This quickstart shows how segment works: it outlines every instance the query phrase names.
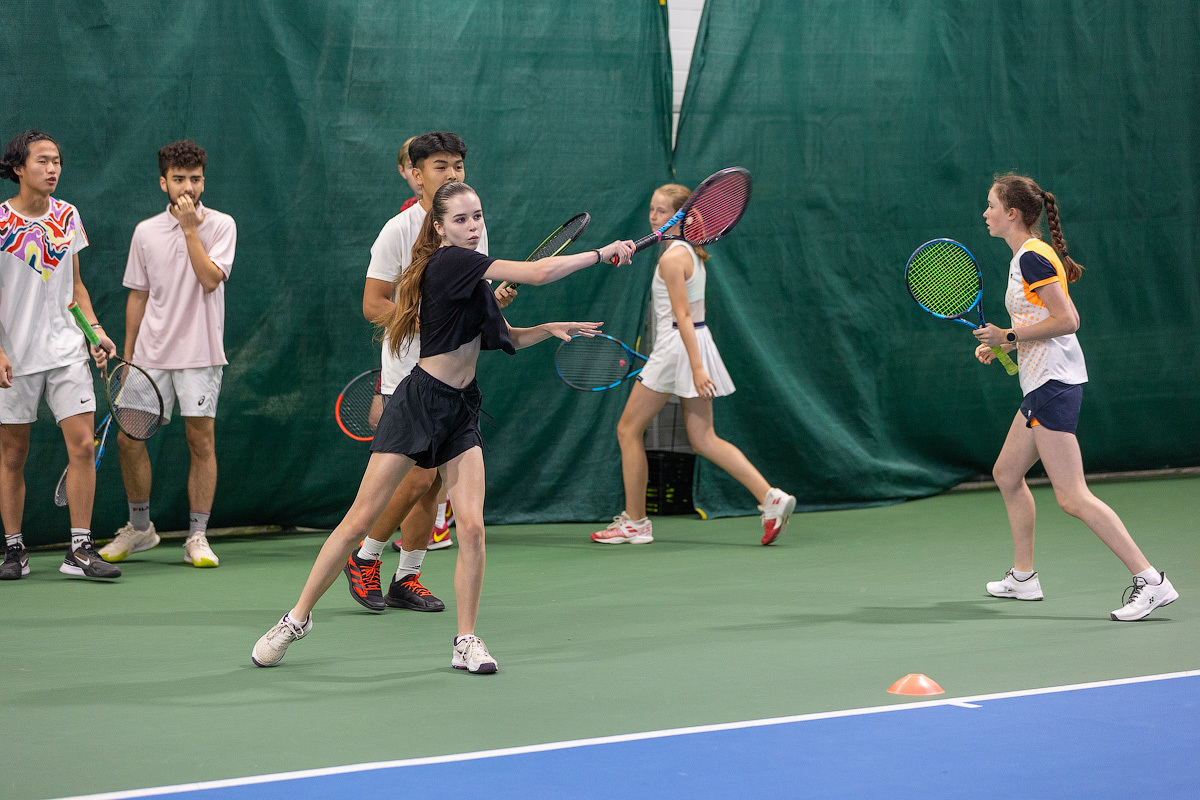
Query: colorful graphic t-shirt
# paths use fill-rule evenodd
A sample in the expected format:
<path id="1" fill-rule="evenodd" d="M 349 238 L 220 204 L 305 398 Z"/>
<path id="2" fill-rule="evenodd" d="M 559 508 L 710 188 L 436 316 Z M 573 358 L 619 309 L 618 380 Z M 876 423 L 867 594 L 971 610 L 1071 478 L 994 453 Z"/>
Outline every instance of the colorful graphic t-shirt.
<path id="1" fill-rule="evenodd" d="M 48 214 L 38 218 L 27 218 L 17 212 L 6 202 L 0 204 L 0 344 L 12 364 L 14 376 L 28 375 L 84 361 L 88 358 L 82 333 L 67 309 L 73 298 L 74 276 L 73 257 L 89 243 L 76 207 L 52 197 Z"/>
<path id="2" fill-rule="evenodd" d="M 1036 292 L 1038 288 L 1058 281 L 1063 292 L 1069 298 L 1068 283 L 1064 266 L 1052 247 L 1038 239 L 1029 239 L 1011 259 L 1009 278 L 1005 301 L 1014 329 L 1029 326 L 1048 318 L 1050 313 Z M 1074 333 L 1043 340 L 1018 342 L 1019 377 L 1023 394 L 1027 394 L 1052 379 L 1069 384 L 1083 384 L 1088 380 L 1084 356 Z"/>

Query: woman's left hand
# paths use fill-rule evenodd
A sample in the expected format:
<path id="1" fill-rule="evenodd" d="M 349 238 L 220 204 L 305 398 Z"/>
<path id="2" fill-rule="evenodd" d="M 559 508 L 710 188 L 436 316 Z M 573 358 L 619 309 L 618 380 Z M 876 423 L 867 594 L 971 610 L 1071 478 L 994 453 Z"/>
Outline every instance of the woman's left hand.
<path id="1" fill-rule="evenodd" d="M 703 399 L 713 399 L 716 395 L 716 389 L 715 384 L 705 369 L 693 369 L 693 379 L 694 385 L 699 397 Z"/>
<path id="2" fill-rule="evenodd" d="M 998 347 L 1007 343 L 1006 334 L 1005 330 L 998 327 L 988 322 L 984 327 L 975 329 L 973 332 L 977 340 L 982 344 L 992 347 Z"/>
<path id="3" fill-rule="evenodd" d="M 592 337 L 601 332 L 602 322 L 551 322 L 544 325 L 545 329 L 552 335 L 563 340 L 569 340 L 576 335 Z"/>
<path id="4" fill-rule="evenodd" d="M 509 285 L 505 285 L 495 290 L 494 294 L 498 304 L 499 308 L 503 309 L 510 305 L 516 297 L 518 293 L 516 289 Z"/>

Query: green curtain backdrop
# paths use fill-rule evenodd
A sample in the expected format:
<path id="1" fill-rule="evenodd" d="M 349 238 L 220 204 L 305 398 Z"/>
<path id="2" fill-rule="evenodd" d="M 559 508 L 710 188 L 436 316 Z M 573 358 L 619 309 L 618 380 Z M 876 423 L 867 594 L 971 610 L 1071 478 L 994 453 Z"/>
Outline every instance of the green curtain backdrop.
<path id="1" fill-rule="evenodd" d="M 441 3 L 354 2 L 108 2 L 6 3 L 0 76 L 7 87 L 0 129 L 4 141 L 27 127 L 47 130 L 59 141 L 66 161 L 59 196 L 78 206 L 92 243 L 80 258 L 95 307 L 120 343 L 126 294 L 120 285 L 134 224 L 162 210 L 155 151 L 169 141 L 190 136 L 208 150 L 206 204 L 233 215 L 239 226 L 237 257 L 227 289 L 226 370 L 217 423 L 220 479 L 212 526 L 251 524 L 333 525 L 353 498 L 367 458 L 367 448 L 342 436 L 332 420 L 333 399 L 347 379 L 379 364 L 378 348 L 360 310 L 370 244 L 410 192 L 396 171 L 396 151 L 408 136 L 432 130 L 455 130 L 468 142 L 467 179 L 481 194 L 494 255 L 520 259 L 568 217 L 588 210 L 594 222 L 577 246 L 583 250 L 644 230 L 646 198 L 669 175 L 671 94 L 665 10 L 659 3 L 451 0 Z M 555 379 L 550 342 L 512 356 L 489 352 L 481 358 L 480 381 L 497 429 L 484 428 L 490 444 L 488 514 L 493 521 L 599 518 L 621 502 L 615 426 L 623 398 L 575 393 Z M 630 339 L 639 328 L 646 286 L 633 270 L 595 269 L 546 288 L 526 287 L 507 315 L 516 326 L 557 319 L 602 319 L 613 333 Z M 62 441 L 43 406 L 30 454 L 24 533 L 31 544 L 66 540 L 67 513 L 50 502 L 65 457 Z M 149 444 L 155 468 L 153 516 L 161 530 L 186 528 L 186 445 L 178 418 Z M 127 518 L 114 441 L 100 473 L 93 529 L 106 537 Z"/>
<path id="2" fill-rule="evenodd" d="M 1015 170 L 1030 175 L 1058 197 L 1070 254 L 1088 269 L 1070 292 L 1082 315 L 1081 339 L 1090 373 L 1079 434 L 1089 472 L 1200 465 L 1199 259 L 1200 125 L 1196 76 L 1200 74 L 1200 4 L 1181 0 L 1145 5 L 1133 2 L 845 2 L 841 0 L 706 0 L 684 101 L 673 164 L 680 181 L 692 185 L 719 168 L 736 164 L 749 168 L 757 180 L 751 207 L 735 233 L 711 250 L 708 318 L 739 391 L 716 405 L 717 429 L 742 447 L 771 482 L 788 487 L 806 509 L 927 495 L 989 470 L 1021 398 L 1017 380 L 973 361 L 970 331 L 921 313 L 903 288 L 902 269 L 917 244 L 942 235 L 960 240 L 976 254 L 984 273 L 986 314 L 1004 325 L 1003 295 L 1010 249 L 987 235 L 981 217 L 993 173 Z M 697 469 L 696 504 L 711 514 L 751 512 L 749 493 L 703 461 Z"/>

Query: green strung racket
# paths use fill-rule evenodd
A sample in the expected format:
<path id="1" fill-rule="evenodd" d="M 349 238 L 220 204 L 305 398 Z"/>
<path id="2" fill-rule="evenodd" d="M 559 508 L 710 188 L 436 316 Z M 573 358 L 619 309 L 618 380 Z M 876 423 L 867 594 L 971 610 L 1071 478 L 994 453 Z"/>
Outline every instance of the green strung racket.
<path id="1" fill-rule="evenodd" d="M 974 257 L 966 247 L 956 241 L 942 238 L 933 240 L 921 245 L 911 256 L 905 269 L 905 281 L 911 296 L 923 309 L 937 318 L 954 320 L 974 329 L 985 327 L 986 323 L 982 306 L 982 277 Z M 1001 347 L 990 347 L 1009 375 L 1017 375 L 1018 367 Z M 973 310 L 977 311 L 978 325 L 963 318 Z"/>

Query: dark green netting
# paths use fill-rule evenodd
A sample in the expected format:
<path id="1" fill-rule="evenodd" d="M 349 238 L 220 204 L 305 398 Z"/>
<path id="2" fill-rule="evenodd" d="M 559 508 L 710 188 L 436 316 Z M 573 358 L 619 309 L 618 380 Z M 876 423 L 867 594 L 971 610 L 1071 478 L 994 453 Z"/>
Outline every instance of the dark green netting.
<path id="1" fill-rule="evenodd" d="M 92 242 L 80 259 L 97 311 L 120 343 L 126 292 L 120 285 L 134 224 L 164 208 L 154 154 L 166 142 L 191 136 L 209 151 L 205 202 L 236 217 L 239 235 L 236 264 L 227 289 L 226 369 L 217 425 L 220 480 L 212 524 L 334 524 L 357 489 L 368 451 L 339 433 L 331 415 L 337 391 L 350 377 L 380 361 L 360 306 L 370 244 L 410 192 L 396 172 L 396 150 L 409 135 L 439 129 L 458 131 L 468 144 L 467 179 L 482 196 L 493 255 L 522 259 L 563 221 L 584 210 L 593 216 L 580 250 L 644 232 L 646 198 L 670 173 L 670 74 L 665 11 L 658 3 L 458 0 L 435 4 L 368 2 L 283 3 L 259 0 L 235 3 L 7 3 L 0 74 L 6 88 L 0 138 L 33 126 L 55 135 L 66 157 L 60 196 L 78 206 Z M 621 503 L 615 427 L 622 398 L 570 391 L 554 376 L 552 343 L 511 356 L 484 354 L 480 374 L 487 409 L 500 427 L 490 430 L 488 518 L 499 521 L 599 518 Z M 613 335 L 632 340 L 640 326 L 649 256 L 618 274 L 602 267 L 545 288 L 526 287 L 508 315 L 517 326 L 555 319 L 603 319 Z M 62 441 L 43 407 L 27 469 L 26 540 L 34 544 L 66 539 L 67 515 L 50 502 L 65 457 Z M 150 443 L 154 467 L 153 518 L 166 530 L 185 525 L 187 454 L 178 418 Z M 104 537 L 127 518 L 114 441 L 100 475 L 93 528 Z"/>
<path id="2" fill-rule="evenodd" d="M 1011 250 L 987 235 L 981 217 L 993 172 L 1023 171 L 1058 196 L 1069 251 L 1088 270 L 1071 291 L 1082 315 L 1081 339 L 1091 373 L 1079 432 L 1088 471 L 1173 467 L 1200 464 L 1200 381 L 1198 377 L 1200 129 L 1196 77 L 1200 72 L 1200 6 L 1189 0 L 1143 5 L 1130 2 L 978 3 L 972 2 L 770 2 L 707 0 L 682 110 L 674 163 L 679 181 L 693 186 L 709 173 L 734 164 L 751 169 L 756 195 L 736 232 L 711 249 L 708 319 L 739 391 L 716 405 L 717 430 L 739 445 L 772 482 L 790 488 L 808 509 L 927 495 L 989 470 L 1020 399 L 1018 384 L 998 364 L 985 368 L 971 359 L 974 340 L 963 326 L 934 319 L 918 309 L 903 287 L 903 266 L 917 245 L 941 235 L 960 240 L 975 254 L 984 273 L 986 314 L 1004 325 L 1003 294 Z M 703 460 L 697 470 L 696 504 L 712 515 L 753 511 L 749 493 Z"/>

